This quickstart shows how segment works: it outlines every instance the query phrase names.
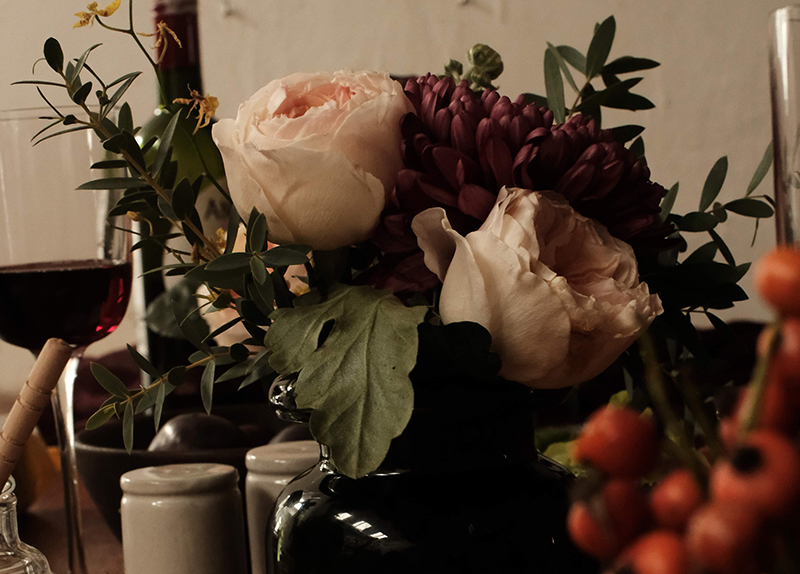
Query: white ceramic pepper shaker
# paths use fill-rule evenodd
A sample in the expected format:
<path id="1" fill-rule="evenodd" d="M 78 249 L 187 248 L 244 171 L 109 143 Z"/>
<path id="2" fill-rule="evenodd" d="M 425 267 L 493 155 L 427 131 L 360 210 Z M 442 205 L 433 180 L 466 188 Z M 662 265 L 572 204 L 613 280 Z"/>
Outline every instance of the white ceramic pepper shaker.
<path id="1" fill-rule="evenodd" d="M 320 454 L 319 445 L 313 440 L 304 440 L 264 445 L 248 451 L 246 458 L 246 464 L 248 471 L 245 482 L 248 529 L 250 546 L 250 554 L 252 574 L 266 574 L 265 544 L 267 524 L 278 495 L 291 480 L 318 462 Z"/>
<path id="2" fill-rule="evenodd" d="M 238 473 L 232 466 L 210 463 L 196 463 L 142 468 L 125 473 L 120 480 L 123 493 L 121 508 L 124 567 L 126 574 L 247 574 L 244 527 L 241 495 L 237 487 Z"/>

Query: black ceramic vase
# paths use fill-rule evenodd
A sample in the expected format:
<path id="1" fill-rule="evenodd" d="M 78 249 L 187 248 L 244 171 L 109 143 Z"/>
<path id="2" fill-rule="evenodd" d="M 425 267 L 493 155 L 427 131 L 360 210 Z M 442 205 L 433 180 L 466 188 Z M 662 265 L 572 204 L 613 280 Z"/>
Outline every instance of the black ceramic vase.
<path id="1" fill-rule="evenodd" d="M 568 573 L 597 572 L 597 565 L 577 551 L 568 538 L 565 523 L 572 475 L 561 466 L 537 454 L 533 441 L 534 394 L 518 384 L 473 388 L 439 388 L 430 392 L 416 392 L 414 413 L 404 433 L 393 441 L 382 467 L 358 481 L 339 474 L 324 452 L 320 462 L 290 483 L 278 498 L 267 532 L 267 557 L 269 574 L 477 574 Z M 307 419 L 308 413 L 295 410 L 291 382 L 278 379 L 272 390 L 272 401 L 281 416 L 295 420 Z"/>

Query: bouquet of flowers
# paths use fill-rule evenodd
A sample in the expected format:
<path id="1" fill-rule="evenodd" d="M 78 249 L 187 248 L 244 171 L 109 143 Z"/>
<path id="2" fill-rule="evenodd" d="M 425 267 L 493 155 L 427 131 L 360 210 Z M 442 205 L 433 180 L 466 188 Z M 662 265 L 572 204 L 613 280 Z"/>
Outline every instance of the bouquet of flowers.
<path id="1" fill-rule="evenodd" d="M 207 173 L 179 180 L 171 149 L 181 113 L 196 112 L 199 126 L 208 123 L 216 108 L 216 98 L 199 94 L 168 106 L 173 118 L 160 136 L 142 142 L 124 95 L 139 73 L 130 73 L 108 83 L 86 63 L 96 46 L 73 60 L 66 60 L 57 39 L 46 40 L 43 54 L 56 80 L 30 80 L 54 112 L 37 141 L 75 130 L 93 130 L 113 158 L 95 165 L 96 169 L 124 168 L 126 176 L 97 178 L 81 188 L 125 190 L 112 214 L 171 222 L 170 233 L 144 233 L 135 247 L 152 241 L 164 246 L 177 260 L 156 271 L 206 285 L 189 306 L 173 304 L 176 322 L 197 349 L 186 365 L 163 373 L 131 347 L 132 358 L 154 379 L 150 386 L 131 391 L 100 365 L 92 366 L 96 378 L 112 395 L 86 425 L 91 429 L 120 416 L 126 447 L 132 448 L 134 414 L 153 408 L 158 426 L 165 398 L 182 382 L 187 369 L 202 369 L 201 390 L 204 406 L 211 410 L 215 383 L 240 377 L 243 385 L 291 375 L 298 408 L 311 410 L 310 429 L 342 473 L 357 479 L 376 469 L 413 414 L 415 390 L 444 374 L 491 385 L 504 379 L 536 389 L 564 389 L 596 377 L 622 356 L 631 395 L 644 384 L 645 364 L 632 346 L 644 332 L 667 379 L 705 356 L 689 316 L 704 313 L 720 331 L 726 325 L 712 313 L 747 297 L 737 284 L 749 267 L 738 263 L 715 229 L 733 215 L 758 219 L 772 216 L 771 198 L 753 194 L 769 168 L 769 149 L 742 197 L 718 202 L 727 169 L 725 157 L 709 173 L 696 211 L 682 215 L 671 213 L 679 185 L 668 189 L 650 179 L 640 125 L 602 128 L 603 109 L 645 110 L 654 104 L 632 90 L 643 78 L 628 75 L 658 66 L 654 60 L 625 56 L 610 60 L 616 24 L 612 17 L 597 25 L 587 51 L 549 44 L 544 55 L 545 95 L 502 96 L 495 85 L 504 67 L 499 53 L 478 43 L 468 54 L 469 67 L 452 59 L 440 74 L 425 74 L 399 83 L 387 74 L 367 71 L 292 75 L 268 84 L 240 106 L 236 119 L 222 119 L 212 129 L 224 162 L 228 189 Z M 227 229 L 203 229 L 195 204 L 199 190 L 208 180 L 233 201 Z M 105 24 L 119 6 L 119 0 L 101 11 L 94 3 L 80 18 L 129 35 L 141 46 L 131 20 L 127 29 Z M 86 116 L 63 115 L 40 88 L 64 89 Z M 685 233 L 707 233 L 710 241 L 685 257 Z M 188 318 L 200 311 L 219 326 L 206 333 Z M 157 38 L 161 48 L 177 40 L 165 25 Z M 182 233 L 192 248 L 183 251 L 167 241 Z M 218 345 L 229 332 L 241 333 L 231 345 Z M 695 389 L 686 390 L 690 408 L 698 403 Z M 157 75 L 158 62 L 142 49 Z M 567 102 L 566 86 L 576 93 Z"/>

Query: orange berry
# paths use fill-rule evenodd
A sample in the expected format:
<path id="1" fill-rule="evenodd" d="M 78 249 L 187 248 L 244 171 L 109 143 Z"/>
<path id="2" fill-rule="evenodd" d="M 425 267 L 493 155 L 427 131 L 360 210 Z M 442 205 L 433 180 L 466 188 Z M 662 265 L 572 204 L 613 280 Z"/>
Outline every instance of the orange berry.
<path id="1" fill-rule="evenodd" d="M 734 504 L 749 505 L 767 517 L 777 519 L 788 517 L 794 514 L 800 497 L 800 455 L 792 443 L 781 434 L 771 430 L 763 429 L 752 432 L 735 452 L 730 460 L 721 461 L 712 468 L 710 487 L 712 499 L 716 502 Z"/>
<path id="2" fill-rule="evenodd" d="M 650 493 L 650 507 L 658 525 L 664 528 L 673 530 L 677 532 L 683 532 L 688 521 L 697 509 L 703 504 L 704 500 L 701 490 L 692 472 L 687 469 L 680 469 L 669 473 Z"/>
<path id="3" fill-rule="evenodd" d="M 755 283 L 758 291 L 765 300 L 783 314 L 795 316 L 800 315 L 800 273 L 800 250 L 789 247 L 778 247 L 760 260 L 756 266 Z"/>
<path id="4" fill-rule="evenodd" d="M 617 572 L 631 572 L 635 574 L 686 574 L 688 570 L 688 555 L 683 541 L 680 536 L 673 532 L 661 530 L 657 530 L 644 535 L 635 541 L 623 551 L 615 566 Z"/>
<path id="5" fill-rule="evenodd" d="M 783 320 L 781 328 L 781 340 L 779 348 L 773 360 L 774 366 L 778 368 L 781 375 L 791 380 L 800 380 L 800 318 L 794 317 L 788 317 Z M 796 295 L 800 298 L 800 292 Z"/>
<path id="6" fill-rule="evenodd" d="M 586 553 L 603 560 L 608 560 L 616 556 L 620 549 L 637 536 L 649 517 L 646 497 L 638 484 L 631 480 L 619 479 L 611 479 L 593 496 L 588 500 L 575 502 L 570 509 L 568 516 L 568 530 L 575 544 Z"/>
<path id="7" fill-rule="evenodd" d="M 785 433 L 789 433 L 796 427 L 798 422 L 793 405 L 792 391 L 785 380 L 776 369 L 771 369 L 767 376 L 757 421 L 757 428 L 771 429 Z M 739 390 L 739 398 L 732 415 L 720 421 L 719 430 L 720 438 L 728 448 L 734 449 L 739 439 L 739 432 L 749 414 L 751 401 L 754 396 L 753 388 L 744 387 Z"/>
<path id="8" fill-rule="evenodd" d="M 654 467 L 660 450 L 653 421 L 641 417 L 632 409 L 607 406 L 597 411 L 589 417 L 579 438 L 573 443 L 573 458 L 583 463 L 588 463 L 614 477 L 639 478 L 645 475 Z"/>
<path id="9" fill-rule="evenodd" d="M 723 504 L 715 501 L 701 508 L 689 521 L 685 540 L 688 555 L 691 563 L 712 574 L 754 574 L 758 571 L 756 554 L 758 546 L 761 526 L 759 515 L 753 510 L 742 504 Z"/>
<path id="10" fill-rule="evenodd" d="M 607 560 L 613 557 L 617 551 L 617 545 L 614 535 L 600 524 L 591 513 L 585 503 L 577 500 L 570 508 L 567 519 L 568 532 L 575 545 L 585 553 L 602 560 Z"/>

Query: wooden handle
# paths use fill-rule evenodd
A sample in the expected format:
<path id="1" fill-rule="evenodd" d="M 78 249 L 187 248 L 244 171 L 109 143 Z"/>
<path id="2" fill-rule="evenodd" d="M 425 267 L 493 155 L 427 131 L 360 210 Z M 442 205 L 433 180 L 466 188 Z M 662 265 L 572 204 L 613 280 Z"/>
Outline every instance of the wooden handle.
<path id="1" fill-rule="evenodd" d="M 24 447 L 43 411 L 50 403 L 51 393 L 56 386 L 66 364 L 74 350 L 63 340 L 53 338 L 48 340 L 40 353 L 28 379 L 23 386 L 0 432 L 0 489 L 5 484 L 22 454 Z"/>

